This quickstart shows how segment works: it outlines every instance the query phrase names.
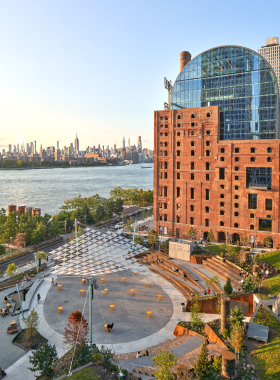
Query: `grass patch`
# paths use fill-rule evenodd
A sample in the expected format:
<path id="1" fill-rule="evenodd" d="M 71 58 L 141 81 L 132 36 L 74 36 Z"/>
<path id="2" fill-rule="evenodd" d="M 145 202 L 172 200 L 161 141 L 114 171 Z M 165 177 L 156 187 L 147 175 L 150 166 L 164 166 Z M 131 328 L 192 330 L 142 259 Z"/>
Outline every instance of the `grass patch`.
<path id="1" fill-rule="evenodd" d="M 37 277 L 37 268 L 35 267 L 22 273 L 16 275 L 1 282 L 0 283 L 0 291 L 5 288 L 15 286 L 17 283 L 18 282 L 23 279 L 23 277 L 28 275 L 29 277 L 31 274 L 35 274 Z M 46 268 L 46 264 L 42 264 L 40 268 L 40 271 Z"/>
<path id="2" fill-rule="evenodd" d="M 257 293 L 255 294 L 262 300 L 267 300 L 271 298 L 269 295 Z"/>
<path id="3" fill-rule="evenodd" d="M 208 251 L 212 253 L 219 254 L 222 252 L 226 252 L 224 248 L 222 248 L 218 245 L 209 245 L 211 246 L 207 246 L 204 248 L 202 249 Z"/>
<path id="4" fill-rule="evenodd" d="M 265 254 L 261 254 L 259 257 L 259 260 L 266 263 L 271 265 L 275 267 L 276 268 L 280 268 L 280 251 L 273 251 L 275 252 L 270 252 Z"/>
<path id="5" fill-rule="evenodd" d="M 258 368 L 261 374 L 262 379 L 269 380 L 279 380 L 280 376 L 280 354 L 279 356 L 280 348 L 280 333 L 276 333 L 272 338 L 269 343 L 260 346 L 255 350 L 251 354 L 252 357 L 255 364 Z"/>
<path id="6" fill-rule="evenodd" d="M 264 280 L 263 283 L 264 287 L 268 290 L 269 294 L 273 294 L 273 295 L 277 296 L 280 291 L 280 275 L 273 277 Z"/>
<path id="7" fill-rule="evenodd" d="M 76 373 L 71 376 L 71 380 L 100 380 L 100 378 L 97 372 L 91 367 L 88 367 Z"/>
<path id="8" fill-rule="evenodd" d="M 280 322 L 272 315 L 262 306 L 261 306 L 258 311 L 253 322 L 255 323 L 269 327 L 280 332 Z"/>

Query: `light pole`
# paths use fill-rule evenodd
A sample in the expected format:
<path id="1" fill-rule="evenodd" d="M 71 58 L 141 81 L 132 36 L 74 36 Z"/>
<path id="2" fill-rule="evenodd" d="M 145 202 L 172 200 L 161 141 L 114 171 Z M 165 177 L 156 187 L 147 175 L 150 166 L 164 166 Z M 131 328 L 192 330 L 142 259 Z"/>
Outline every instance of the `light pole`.
<path id="1" fill-rule="evenodd" d="M 19 286 L 17 282 L 17 288 L 20 304 L 21 310 L 23 321 L 25 320 L 23 309 L 22 304 L 20 293 Z"/>
<path id="2" fill-rule="evenodd" d="M 65 227 L 65 233 L 66 235 L 66 230 L 67 222 L 66 220 L 64 221 Z"/>
<path id="3" fill-rule="evenodd" d="M 92 347 L 92 306 L 93 292 L 93 288 L 92 279 L 90 276 L 89 287 L 89 312 L 90 328 L 90 347 Z"/>

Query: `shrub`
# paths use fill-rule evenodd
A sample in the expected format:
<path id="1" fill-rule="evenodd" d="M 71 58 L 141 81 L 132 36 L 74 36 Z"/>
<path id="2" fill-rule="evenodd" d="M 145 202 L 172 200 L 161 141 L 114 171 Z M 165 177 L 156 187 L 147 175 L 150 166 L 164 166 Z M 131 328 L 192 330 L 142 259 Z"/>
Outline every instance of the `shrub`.
<path id="1" fill-rule="evenodd" d="M 233 290 L 230 277 L 228 275 L 224 289 L 225 293 L 229 294 L 228 295 L 232 294 Z"/>
<path id="2" fill-rule="evenodd" d="M 214 359 L 212 365 L 215 371 L 219 371 L 221 367 L 222 363 L 221 365 L 221 358 L 217 357 L 214 357 Z"/>
<path id="3" fill-rule="evenodd" d="M 229 333 L 227 329 L 224 329 L 222 332 L 223 337 L 226 338 L 229 336 Z"/>

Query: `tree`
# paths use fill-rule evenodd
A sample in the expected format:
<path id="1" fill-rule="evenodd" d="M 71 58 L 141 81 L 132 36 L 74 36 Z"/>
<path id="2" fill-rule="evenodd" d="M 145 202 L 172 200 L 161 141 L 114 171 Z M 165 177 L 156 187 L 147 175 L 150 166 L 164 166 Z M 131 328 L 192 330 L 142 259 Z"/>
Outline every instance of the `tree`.
<path id="1" fill-rule="evenodd" d="M 157 368 L 158 369 L 154 372 L 154 376 L 159 380 L 169 380 L 174 379 L 172 372 L 173 367 L 176 365 L 177 360 L 174 356 L 172 352 L 170 352 L 166 349 L 165 351 L 162 351 L 151 359 L 156 364 Z"/>
<path id="2" fill-rule="evenodd" d="M 247 245 L 248 239 L 248 235 L 247 237 L 246 229 L 241 237 L 241 241 L 242 245 Z"/>
<path id="3" fill-rule="evenodd" d="M 44 240 L 46 236 L 46 227 L 42 221 L 38 223 L 35 229 L 31 235 L 31 240 L 32 244 L 37 245 L 43 241 L 45 241 Z"/>
<path id="4" fill-rule="evenodd" d="M 233 290 L 233 287 L 232 286 L 230 277 L 228 275 L 226 282 L 225 286 L 224 284 L 224 289 L 225 293 L 229 294 L 228 295 L 232 294 Z"/>
<path id="5" fill-rule="evenodd" d="M 74 346 L 76 342 L 80 342 L 83 341 L 87 342 L 88 338 L 87 339 L 88 333 L 88 324 L 87 322 L 80 311 L 76 311 L 72 313 L 71 313 L 68 319 L 68 322 L 65 328 L 64 335 L 64 343 Z"/>
<path id="6" fill-rule="evenodd" d="M 172 239 L 167 239 L 166 241 L 162 243 L 162 247 L 165 253 L 168 253 L 169 251 L 169 243 L 171 240 Z"/>
<path id="7" fill-rule="evenodd" d="M 207 240 L 210 242 L 214 240 L 214 235 L 212 230 L 211 228 L 207 235 Z"/>
<path id="8" fill-rule="evenodd" d="M 264 246 L 268 248 L 270 248 L 272 245 L 272 241 L 271 239 L 267 234 L 264 240 Z"/>
<path id="9" fill-rule="evenodd" d="M 127 217 L 127 223 L 126 221 L 125 229 L 130 230 L 131 229 L 131 225 L 129 220 Z"/>
<path id="10" fill-rule="evenodd" d="M 20 247 L 21 248 L 25 246 L 26 242 L 25 238 L 25 234 L 20 232 L 18 232 L 13 242 L 13 245 L 18 248 L 18 252 Z"/>
<path id="11" fill-rule="evenodd" d="M 257 286 L 257 285 L 252 276 L 250 275 L 248 275 L 245 279 L 244 283 L 241 286 L 244 291 L 248 293 L 253 293 Z"/>
<path id="12" fill-rule="evenodd" d="M 32 337 L 34 333 L 37 329 L 39 325 L 39 316 L 35 309 L 33 308 L 26 319 L 24 321 L 26 328 L 25 335 L 28 337 Z"/>
<path id="13" fill-rule="evenodd" d="M 219 371 L 222 365 L 221 360 L 222 359 L 218 357 L 214 357 L 213 363 L 212 364 L 213 368 L 215 371 Z"/>
<path id="14" fill-rule="evenodd" d="M 60 224 L 58 220 L 54 219 L 53 219 L 50 224 L 49 229 L 49 235 L 53 238 L 57 237 L 59 234 L 61 230 Z"/>
<path id="15" fill-rule="evenodd" d="M 194 371 L 195 375 L 200 379 L 198 380 L 207 380 L 212 378 L 212 367 L 211 363 L 208 358 L 208 351 L 207 344 L 206 340 L 202 346 L 202 347 L 196 363 L 195 362 Z"/>
<path id="16" fill-rule="evenodd" d="M 145 209 L 142 209 L 141 214 L 141 219 L 145 219 L 146 217 L 146 213 Z"/>
<path id="17" fill-rule="evenodd" d="M 54 373 L 54 365 L 57 360 L 58 360 L 57 353 L 55 345 L 49 345 L 45 343 L 40 347 L 37 350 L 31 351 L 31 355 L 29 357 L 29 362 L 31 363 L 32 367 L 33 368 L 27 368 L 33 372 L 39 371 L 40 372 L 40 376 L 49 376 L 51 377 Z"/>
<path id="18" fill-rule="evenodd" d="M 148 234 L 148 243 L 153 246 L 159 241 L 158 235 L 156 231 L 152 229 L 151 229 Z"/>
<path id="19" fill-rule="evenodd" d="M 215 275 L 210 278 L 206 280 L 205 279 L 205 283 L 206 287 L 209 287 L 215 285 L 219 287 L 221 286 L 221 284 L 218 276 L 216 275 Z"/>
<path id="20" fill-rule="evenodd" d="M 233 326 L 231 332 L 230 338 L 230 342 L 235 351 L 240 352 L 242 349 L 244 338 L 244 334 L 242 326 L 240 324 L 236 324 L 238 325 Z"/>
<path id="21" fill-rule="evenodd" d="M 239 306 L 238 305 L 232 309 L 230 313 L 230 321 L 233 327 L 234 326 L 241 325 L 243 322 L 244 316 Z"/>
<path id="22" fill-rule="evenodd" d="M 192 306 L 188 309 L 190 309 L 190 321 L 192 325 L 198 325 L 202 324 L 202 319 L 201 306 L 198 297 L 193 298 L 193 302 Z"/>
<path id="23" fill-rule="evenodd" d="M 219 297 L 217 301 L 215 307 L 216 305 L 216 310 L 218 314 L 221 314 L 221 298 Z"/>
<path id="24" fill-rule="evenodd" d="M 6 249 L 5 245 L 1 244 L 0 245 L 0 255 L 4 255 L 6 251 Z"/>
<path id="25" fill-rule="evenodd" d="M 80 342 L 76 347 L 75 357 L 79 365 L 84 365 L 90 362 L 92 357 L 91 347 L 90 347 L 84 340 Z"/>
<path id="26" fill-rule="evenodd" d="M 190 239 L 194 239 L 195 237 L 195 232 L 192 226 L 191 227 L 188 233 L 190 238 Z"/>
<path id="27" fill-rule="evenodd" d="M 12 263 L 7 266 L 7 270 L 6 271 L 7 275 L 11 277 L 16 275 L 18 273 L 17 266 L 15 263 Z"/>
<path id="28" fill-rule="evenodd" d="M 173 229 L 171 229 L 168 231 L 169 235 L 173 237 L 175 233 Z"/>

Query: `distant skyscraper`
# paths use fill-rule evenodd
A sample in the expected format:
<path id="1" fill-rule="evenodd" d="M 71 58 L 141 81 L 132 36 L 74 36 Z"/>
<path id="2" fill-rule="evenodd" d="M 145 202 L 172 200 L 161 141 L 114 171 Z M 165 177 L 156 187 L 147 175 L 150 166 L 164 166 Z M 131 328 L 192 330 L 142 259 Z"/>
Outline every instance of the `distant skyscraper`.
<path id="1" fill-rule="evenodd" d="M 139 135 L 138 139 L 137 148 L 139 154 L 140 152 L 141 154 L 142 150 L 141 135 L 140 137 Z"/>
<path id="2" fill-rule="evenodd" d="M 128 138 L 128 146 L 130 152 L 130 138 Z"/>
<path id="3" fill-rule="evenodd" d="M 79 140 L 77 136 L 77 135 L 76 133 L 76 137 L 74 141 L 74 151 L 77 152 L 79 151 Z"/>
<path id="4" fill-rule="evenodd" d="M 57 141 L 57 149 L 59 149 L 59 141 Z"/>
<path id="5" fill-rule="evenodd" d="M 19 147 L 19 142 L 17 145 L 17 152 L 19 153 L 20 148 Z"/>
<path id="6" fill-rule="evenodd" d="M 125 137 L 123 137 L 123 149 L 125 149 Z"/>
<path id="7" fill-rule="evenodd" d="M 114 144 L 114 152 L 115 154 L 117 149 L 116 148 L 116 144 Z"/>
<path id="8" fill-rule="evenodd" d="M 36 141 L 34 139 L 34 149 L 33 153 L 37 153 L 36 148 Z"/>
<path id="9" fill-rule="evenodd" d="M 273 69 L 276 75 L 278 83 L 278 86 L 280 86 L 280 48 L 279 41 L 278 37 L 276 37 L 272 38 L 266 39 L 266 46 L 261 47 L 263 48 L 258 49 L 258 53 L 262 56 L 269 62 Z"/>

